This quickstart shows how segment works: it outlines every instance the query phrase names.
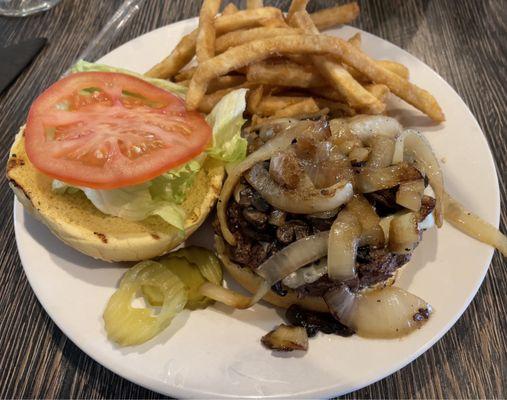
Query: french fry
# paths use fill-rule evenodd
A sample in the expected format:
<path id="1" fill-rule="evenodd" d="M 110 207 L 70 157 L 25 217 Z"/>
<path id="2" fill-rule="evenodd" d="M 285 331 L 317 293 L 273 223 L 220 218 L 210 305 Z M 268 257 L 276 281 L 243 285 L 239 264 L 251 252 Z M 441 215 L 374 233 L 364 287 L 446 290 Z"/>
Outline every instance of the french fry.
<path id="1" fill-rule="evenodd" d="M 348 42 L 354 46 L 358 48 L 362 47 L 361 46 L 362 38 L 361 39 L 361 34 L 358 32 L 348 39 Z"/>
<path id="2" fill-rule="evenodd" d="M 326 56 L 320 56 L 316 55 L 311 57 L 312 62 L 321 74 L 326 78 L 333 88 L 342 94 L 348 104 L 355 108 L 362 108 L 366 113 L 377 114 L 382 113 L 385 109 L 385 105 L 369 92 L 358 82 L 349 73 L 341 64 Z M 313 22 L 309 14 L 305 11 L 298 11 L 292 16 L 291 23 L 309 33 L 318 34 L 318 31 Z"/>
<path id="3" fill-rule="evenodd" d="M 402 64 L 393 61 L 387 60 L 377 60 L 376 62 L 380 64 L 383 67 L 397 74 L 405 79 L 409 79 L 409 71 L 407 67 Z M 368 79 L 362 74 L 353 68 L 347 66 L 346 68 L 353 77 L 357 80 L 365 82 L 364 81 Z M 359 49 L 360 49 L 361 45 L 361 33 L 357 33 L 349 38 L 348 42 Z"/>
<path id="4" fill-rule="evenodd" d="M 249 9 L 253 9 L 262 8 L 263 6 L 263 0 L 247 0 L 246 8 Z"/>
<path id="5" fill-rule="evenodd" d="M 338 25 L 347 24 L 351 22 L 357 18 L 359 14 L 360 10 L 358 5 L 355 1 L 344 5 L 328 8 L 315 12 L 310 15 L 314 23 L 319 31 L 325 30 Z"/>
<path id="6" fill-rule="evenodd" d="M 384 103 L 385 99 L 389 93 L 389 89 L 386 85 L 382 84 L 368 84 L 364 86 L 366 90 L 367 90 L 374 96 L 378 99 Z"/>
<path id="7" fill-rule="evenodd" d="M 198 28 L 182 38 L 178 44 L 173 50 L 170 55 L 150 69 L 145 75 L 149 77 L 154 77 L 166 79 L 171 78 L 180 70 L 191 61 L 195 53 Z M 263 22 L 271 18 L 283 20 L 282 12 L 278 9 L 273 7 L 265 7 L 258 9 L 237 11 L 235 14 L 224 15 L 217 17 L 214 23 L 215 29 L 217 34 L 221 34 L 235 30 L 259 26 Z"/>
<path id="8" fill-rule="evenodd" d="M 284 20 L 279 18 L 269 18 L 271 19 L 266 19 L 262 21 L 261 20 L 261 25 L 265 27 L 272 28 L 287 28 L 288 26 Z"/>
<path id="9" fill-rule="evenodd" d="M 179 73 L 174 76 L 174 81 L 177 82 L 183 81 L 186 80 L 191 79 L 197 68 L 197 67 L 194 66 L 180 71 Z"/>
<path id="10" fill-rule="evenodd" d="M 274 85 L 290 87 L 308 88 L 313 87 L 325 86 L 326 82 L 312 66 L 304 66 L 287 61 L 274 63 L 261 62 L 249 65 L 246 76 L 248 81 L 260 84 Z"/>
<path id="11" fill-rule="evenodd" d="M 382 67 L 392 72 L 405 79 L 409 79 L 409 72 L 408 68 L 404 65 L 400 63 L 394 61 L 388 60 L 377 60 L 377 63 Z"/>
<path id="12" fill-rule="evenodd" d="M 296 12 L 306 10 L 307 5 L 309 1 L 310 0 L 292 0 L 287 15 L 287 21 L 289 21 L 289 25 L 292 17 Z"/>
<path id="13" fill-rule="evenodd" d="M 227 76 L 223 76 L 215 78 L 214 80 L 210 82 L 207 93 L 211 93 L 216 91 L 233 87 L 243 84 L 246 80 L 245 76 L 239 75 L 229 75 Z"/>
<path id="14" fill-rule="evenodd" d="M 347 104 L 346 103 L 334 101 L 322 98 L 314 98 L 314 99 L 320 109 L 327 108 L 335 117 L 340 116 L 352 116 L 356 115 L 356 111 Z"/>
<path id="15" fill-rule="evenodd" d="M 282 109 L 284 109 L 294 104 L 299 103 L 304 100 L 311 99 L 311 97 L 307 97 L 285 96 L 267 96 L 262 99 L 258 105 L 255 110 L 256 114 L 264 117 L 267 116 L 273 116 L 277 112 Z"/>
<path id="16" fill-rule="evenodd" d="M 303 33 L 300 29 L 286 28 L 280 28 L 260 27 L 246 30 L 233 31 L 225 34 L 217 38 L 216 43 L 216 53 L 219 54 L 227 50 L 228 48 L 236 46 L 255 40 L 272 37 L 299 34 Z"/>
<path id="17" fill-rule="evenodd" d="M 227 94 L 233 91 L 238 89 L 245 88 L 251 89 L 253 85 L 245 83 L 237 86 L 219 90 L 213 93 L 205 95 L 202 101 L 199 106 L 198 111 L 206 114 L 210 113 L 214 106 Z"/>
<path id="18" fill-rule="evenodd" d="M 217 34 L 221 35 L 231 31 L 242 29 L 250 28 L 262 25 L 267 21 L 272 19 L 275 20 L 283 21 L 283 14 L 278 8 L 272 7 L 264 7 L 255 9 L 241 10 L 234 14 L 217 17 L 215 21 L 215 27 Z"/>
<path id="19" fill-rule="evenodd" d="M 306 90 L 317 96 L 330 100 L 343 103 L 345 102 L 345 99 L 341 93 L 337 91 L 330 87 L 320 87 L 316 88 L 310 88 Z M 367 90 L 381 101 L 384 102 L 385 98 L 389 92 L 389 88 L 382 84 L 367 84 L 363 86 Z"/>
<path id="20" fill-rule="evenodd" d="M 281 118 L 299 116 L 303 116 L 310 115 L 320 112 L 319 108 L 315 101 L 311 98 L 307 98 L 277 111 L 273 116 L 275 118 Z"/>
<path id="21" fill-rule="evenodd" d="M 201 63 L 215 56 L 215 36 L 214 19 L 220 8 L 221 0 L 204 0 L 200 11 L 199 22 L 199 29 L 196 41 L 196 54 L 198 63 Z"/>
<path id="22" fill-rule="evenodd" d="M 376 63 L 380 66 L 396 74 L 405 79 L 409 79 L 409 71 L 407 67 L 402 64 L 393 61 L 387 60 L 376 60 Z M 343 65 L 347 70 L 356 80 L 364 83 L 367 82 L 372 81 L 366 76 L 353 67 L 347 65 Z"/>
<path id="23" fill-rule="evenodd" d="M 222 12 L 222 15 L 229 15 L 233 14 L 238 11 L 238 9 L 234 3 L 228 3 L 224 8 Z"/>
<path id="24" fill-rule="evenodd" d="M 254 115 L 253 114 L 257 113 L 258 107 L 260 103 L 264 93 L 264 87 L 265 86 L 261 85 L 256 88 L 256 89 L 249 91 L 248 95 L 247 96 L 247 110 L 250 114 Z"/>
<path id="25" fill-rule="evenodd" d="M 166 79 L 171 78 L 182 68 L 190 62 L 194 55 L 197 36 L 199 30 L 195 30 L 184 36 L 168 56 L 145 73 L 145 76 Z"/>
<path id="26" fill-rule="evenodd" d="M 329 86 L 324 86 L 322 87 L 312 88 L 308 88 L 307 90 L 316 96 L 324 98 L 330 100 L 344 103 L 346 100 L 342 94 L 333 88 Z"/>
<path id="27" fill-rule="evenodd" d="M 347 42 L 339 38 L 323 35 L 290 35 L 281 40 L 277 37 L 250 42 L 243 45 L 231 48 L 227 51 L 199 65 L 190 83 L 186 98 L 186 105 L 189 110 L 196 110 L 201 101 L 211 80 L 247 65 L 264 60 L 275 55 L 284 54 L 331 54 L 339 60 L 352 66 L 376 83 L 382 83 L 389 87 L 390 91 L 426 114 L 435 121 L 442 122 L 445 117 L 438 103 L 430 93 L 420 88 L 381 66 L 368 56 Z"/>

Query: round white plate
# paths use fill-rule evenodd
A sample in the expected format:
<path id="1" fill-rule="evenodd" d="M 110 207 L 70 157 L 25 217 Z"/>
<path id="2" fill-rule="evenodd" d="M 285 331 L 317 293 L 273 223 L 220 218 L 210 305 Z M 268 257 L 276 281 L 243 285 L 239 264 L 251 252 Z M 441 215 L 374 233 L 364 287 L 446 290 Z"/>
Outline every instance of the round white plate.
<path id="1" fill-rule="evenodd" d="M 448 225 L 439 230 L 428 231 L 398 284 L 431 303 L 436 311 L 424 327 L 407 337 L 396 340 L 368 340 L 355 336 L 348 338 L 329 335 L 319 335 L 311 340 L 307 354 L 276 354 L 261 347 L 260 337 L 281 322 L 281 311 L 263 304 L 242 312 L 218 305 L 194 312 L 186 311 L 176 318 L 169 328 L 153 340 L 138 347 L 122 349 L 116 347 L 106 339 L 102 318 L 103 309 L 125 270 L 122 266 L 101 262 L 80 254 L 59 241 L 40 223 L 25 212 L 17 201 L 14 206 L 16 239 L 23 266 L 31 285 L 42 305 L 61 330 L 79 347 L 98 362 L 123 377 L 155 391 L 173 396 L 210 397 L 328 397 L 349 392 L 381 379 L 406 365 L 433 345 L 456 321 L 473 298 L 482 281 L 492 257 L 493 249 L 465 236 Z M 364 51 L 376 58 L 396 60 L 409 67 L 412 81 L 433 93 L 446 113 L 447 122 L 437 127 L 419 112 L 399 102 L 394 102 L 395 114 L 406 127 L 418 127 L 426 134 L 442 164 L 448 190 L 472 210 L 497 227 L 499 219 L 499 192 L 494 163 L 486 141 L 476 121 L 464 103 L 450 86 L 426 65 L 401 49 L 375 36 L 362 31 Z M 196 20 L 187 20 L 149 32 L 116 49 L 99 61 L 139 72 L 144 72 L 168 53 L 181 36 L 195 28 Z M 203 243 L 210 243 L 211 231 L 208 227 L 199 231 L 191 240 Z M 359 30 L 344 26 L 332 33 L 347 38 Z"/>

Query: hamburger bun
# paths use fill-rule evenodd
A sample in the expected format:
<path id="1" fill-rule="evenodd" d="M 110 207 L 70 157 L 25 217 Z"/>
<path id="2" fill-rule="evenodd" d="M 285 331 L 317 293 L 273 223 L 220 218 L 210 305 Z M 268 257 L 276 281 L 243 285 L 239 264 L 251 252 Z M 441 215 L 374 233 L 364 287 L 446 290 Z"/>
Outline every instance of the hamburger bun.
<path id="1" fill-rule="evenodd" d="M 17 198 L 28 211 L 47 226 L 52 232 L 64 242 L 75 249 L 94 258 L 112 262 L 117 261 L 136 261 L 148 259 L 162 255 L 179 245 L 203 223 L 218 197 L 225 172 L 223 164 L 210 158 L 206 160 L 182 206 L 186 212 L 187 217 L 184 234 L 157 216 L 153 216 L 141 221 L 131 221 L 121 218 L 104 214 L 95 207 L 82 192 L 59 194 L 52 190 L 52 179 L 37 171 L 30 162 L 25 151 L 23 129 L 21 128 L 11 148 L 7 168 L 7 178 L 11 187 Z"/>

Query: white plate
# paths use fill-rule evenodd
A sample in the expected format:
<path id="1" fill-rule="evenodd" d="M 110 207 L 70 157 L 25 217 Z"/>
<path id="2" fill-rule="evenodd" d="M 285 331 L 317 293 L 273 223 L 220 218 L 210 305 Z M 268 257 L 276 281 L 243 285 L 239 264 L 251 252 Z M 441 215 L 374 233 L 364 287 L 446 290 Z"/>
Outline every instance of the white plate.
<path id="1" fill-rule="evenodd" d="M 61 330 L 79 347 L 98 362 L 127 379 L 158 392 L 173 396 L 212 397 L 264 396 L 275 397 L 326 397 L 343 394 L 365 386 L 398 370 L 428 349 L 453 325 L 473 298 L 482 281 L 492 257 L 493 249 L 463 235 L 446 224 L 440 231 L 432 230 L 427 233 L 398 284 L 430 302 L 436 311 L 422 330 L 400 340 L 368 340 L 355 336 L 348 338 L 321 334 L 310 341 L 309 351 L 302 356 L 272 354 L 261 346 L 259 338 L 281 321 L 281 312 L 264 304 L 255 306 L 254 310 L 236 311 L 218 305 L 205 310 L 182 313 L 163 334 L 148 343 L 134 348 L 119 349 L 106 340 L 101 314 L 124 271 L 121 266 L 100 262 L 76 252 L 59 241 L 41 224 L 24 211 L 17 201 L 14 208 L 17 244 L 25 272 L 40 302 Z M 486 141 L 476 121 L 464 103 L 450 86 L 426 65 L 401 49 L 375 36 L 362 32 L 364 50 L 375 58 L 396 60 L 409 67 L 412 81 L 433 92 L 448 117 L 445 124 L 434 126 L 420 113 L 399 102 L 395 103 L 400 121 L 407 127 L 419 126 L 426 134 L 442 163 L 448 190 L 479 215 L 498 227 L 499 217 L 499 192 L 494 163 Z M 196 20 L 187 20 L 152 31 L 116 49 L 103 58 L 100 62 L 142 72 L 166 55 L 184 33 L 188 33 L 196 24 Z M 333 33 L 346 38 L 359 30 L 344 26 Z M 207 228 L 196 234 L 194 240 L 208 242 L 212 232 Z"/>

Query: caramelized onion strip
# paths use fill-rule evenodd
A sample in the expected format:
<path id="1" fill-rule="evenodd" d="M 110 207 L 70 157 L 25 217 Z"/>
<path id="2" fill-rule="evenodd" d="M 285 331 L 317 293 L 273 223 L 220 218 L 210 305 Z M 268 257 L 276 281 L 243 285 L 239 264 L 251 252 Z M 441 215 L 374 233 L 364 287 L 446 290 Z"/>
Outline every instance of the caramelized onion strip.
<path id="1" fill-rule="evenodd" d="M 415 161 L 417 169 L 427 176 L 429 183 L 435 194 L 436 205 L 435 206 L 435 221 L 438 227 L 441 227 L 443 223 L 444 207 L 443 203 L 444 187 L 443 175 L 436 157 L 431 147 L 426 138 L 416 131 L 412 130 L 407 130 L 403 133 L 404 137 L 404 161 Z"/>
<path id="2" fill-rule="evenodd" d="M 325 189 L 290 190 L 283 187 L 274 182 L 269 173 L 262 164 L 257 164 L 250 169 L 245 175 L 246 179 L 255 190 L 259 192 L 263 199 L 276 208 L 288 212 L 298 214 L 310 214 L 332 210 L 347 202 L 353 195 L 353 188 L 351 183 L 347 182 L 340 182 Z"/>
<path id="3" fill-rule="evenodd" d="M 356 216 L 347 209 L 339 213 L 329 232 L 328 249 L 328 275 L 330 279 L 337 281 L 343 281 L 355 277 L 355 266 L 357 253 L 357 249 L 361 233 L 361 226 Z"/>
<path id="4" fill-rule="evenodd" d="M 502 234 L 499 230 L 476 215 L 468 211 L 456 200 L 444 191 L 445 214 L 444 214 L 446 221 L 465 234 L 475 239 L 498 249 L 503 256 L 507 258 L 507 239 L 506 235 Z"/>
<path id="5" fill-rule="evenodd" d="M 400 288 L 393 286 L 371 292 L 359 293 L 353 293 L 346 285 L 341 286 L 327 293 L 324 298 L 333 316 L 346 326 L 354 330 L 359 336 L 374 338 L 395 338 L 403 336 L 422 326 L 428 319 L 432 311 L 431 306 L 420 298 Z"/>

